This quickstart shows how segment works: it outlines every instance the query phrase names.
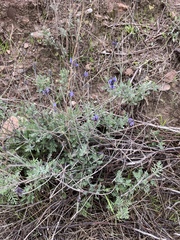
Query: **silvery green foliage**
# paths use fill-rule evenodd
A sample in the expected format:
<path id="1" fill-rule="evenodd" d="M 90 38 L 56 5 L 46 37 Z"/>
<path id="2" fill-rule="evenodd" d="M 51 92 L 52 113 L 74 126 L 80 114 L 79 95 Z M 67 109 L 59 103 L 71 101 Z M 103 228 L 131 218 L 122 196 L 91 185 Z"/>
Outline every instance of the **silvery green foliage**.
<path id="1" fill-rule="evenodd" d="M 113 84 L 113 89 L 109 90 L 112 95 L 117 98 L 120 98 L 123 105 L 124 104 L 137 105 L 139 102 L 145 98 L 145 96 L 149 95 L 151 91 L 155 91 L 159 88 L 157 86 L 154 82 L 150 81 L 147 81 L 134 85 L 129 81 L 125 83 L 123 82 L 121 82 L 115 86 Z"/>
<path id="2" fill-rule="evenodd" d="M 147 194 L 150 192 L 150 187 L 156 185 L 156 182 L 152 180 L 154 176 L 160 176 L 162 172 L 162 165 L 160 161 L 158 161 L 153 167 L 151 171 L 153 172 L 151 173 L 146 172 L 148 171 L 144 171 L 141 167 L 136 170 L 132 171 L 131 175 L 128 175 L 119 170 L 116 175 L 115 182 L 115 186 L 112 192 L 112 196 L 114 196 L 114 201 L 109 202 L 111 201 L 108 200 L 108 207 L 116 215 L 117 219 L 129 219 L 129 210 L 133 203 L 133 199 L 135 194 L 139 192 L 143 192 Z"/>
<path id="3" fill-rule="evenodd" d="M 97 140 L 100 133 L 97 127 L 102 125 L 107 129 L 116 130 L 122 128 L 127 124 L 127 117 L 117 117 L 103 109 L 98 109 L 94 106 L 90 104 L 84 105 L 83 109 L 81 108 L 69 108 L 68 111 L 58 111 L 57 104 L 55 112 L 52 105 L 52 110 L 37 108 L 34 104 L 30 104 L 18 111 L 23 114 L 26 121 L 20 122 L 21 127 L 6 141 L 5 146 L 7 151 L 8 161 L 8 165 L 1 166 L 2 171 L 0 177 L 0 183 L 1 204 L 9 202 L 13 204 L 20 202 L 28 203 L 36 201 L 38 194 L 43 188 L 52 178 L 56 181 L 61 181 L 60 177 L 64 167 L 66 169 L 63 176 L 63 181 L 69 188 L 78 189 L 93 189 L 91 182 L 93 174 L 103 165 L 104 154 L 101 153 L 97 145 Z M 98 117 L 96 121 L 93 118 L 94 112 L 98 112 Z"/>

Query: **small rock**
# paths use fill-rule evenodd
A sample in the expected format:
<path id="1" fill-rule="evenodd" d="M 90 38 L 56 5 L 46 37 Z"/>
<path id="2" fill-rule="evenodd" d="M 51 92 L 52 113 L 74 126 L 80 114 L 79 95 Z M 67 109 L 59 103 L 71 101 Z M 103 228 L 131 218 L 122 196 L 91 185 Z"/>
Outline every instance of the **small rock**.
<path id="1" fill-rule="evenodd" d="M 131 76 L 132 76 L 134 72 L 133 71 L 131 68 L 127 68 L 124 73 L 125 75 L 130 77 Z"/>
<path id="2" fill-rule="evenodd" d="M 171 86 L 167 83 L 164 82 L 164 83 L 159 84 L 159 90 L 162 91 L 166 91 L 170 90 Z"/>
<path id="3" fill-rule="evenodd" d="M 17 117 L 13 116 L 12 116 L 6 120 L 3 124 L 1 130 L 1 139 L 4 140 L 10 135 L 14 132 L 13 131 L 19 128 L 19 121 Z"/>
<path id="4" fill-rule="evenodd" d="M 26 49 L 30 46 L 29 45 L 28 43 L 24 43 L 24 49 Z"/>
<path id="5" fill-rule="evenodd" d="M 18 74 L 15 70 L 14 72 L 13 70 L 12 75 L 14 77 L 18 76 Z"/>
<path id="6" fill-rule="evenodd" d="M 169 71 L 167 74 L 166 73 L 163 79 L 164 82 L 169 83 L 173 82 L 176 78 L 177 72 L 174 70 Z"/>
<path id="7" fill-rule="evenodd" d="M 92 10 L 94 9 L 90 8 L 86 10 L 85 13 L 86 14 L 90 14 L 94 11 Z"/>
<path id="8" fill-rule="evenodd" d="M 73 108 L 77 103 L 75 101 L 71 101 L 70 104 Z"/>
<path id="9" fill-rule="evenodd" d="M 91 63 L 87 63 L 89 64 L 86 64 L 85 69 L 89 71 L 91 70 Z"/>
<path id="10" fill-rule="evenodd" d="M 124 11 L 128 10 L 129 6 L 122 3 L 116 3 L 116 6 L 119 11 Z"/>
<path id="11" fill-rule="evenodd" d="M 40 32 L 33 32 L 29 35 L 32 35 L 30 36 L 36 39 L 43 39 L 44 37 L 44 36 L 43 32 L 39 31 Z"/>
<path id="12" fill-rule="evenodd" d="M 22 21 L 25 25 L 29 23 L 29 19 L 30 18 L 24 17 L 23 16 Z"/>

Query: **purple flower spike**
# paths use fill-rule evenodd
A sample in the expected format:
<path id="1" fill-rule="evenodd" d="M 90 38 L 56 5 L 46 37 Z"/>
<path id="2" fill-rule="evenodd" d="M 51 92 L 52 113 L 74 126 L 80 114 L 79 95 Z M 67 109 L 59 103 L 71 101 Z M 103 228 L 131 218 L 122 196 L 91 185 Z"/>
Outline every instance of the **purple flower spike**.
<path id="1" fill-rule="evenodd" d="M 55 113 L 57 110 L 57 104 L 55 103 L 53 103 L 53 109 Z"/>
<path id="2" fill-rule="evenodd" d="M 72 58 L 71 57 L 69 62 L 70 62 L 71 65 L 73 62 Z"/>
<path id="3" fill-rule="evenodd" d="M 89 75 L 87 71 L 84 72 L 84 77 L 88 77 L 88 75 Z"/>
<path id="4" fill-rule="evenodd" d="M 95 114 L 92 119 L 94 121 L 98 121 L 99 120 L 99 116 Z"/>
<path id="5" fill-rule="evenodd" d="M 72 91 L 71 92 L 70 90 L 69 95 L 71 98 L 74 96 L 74 92 Z"/>
<path id="6" fill-rule="evenodd" d="M 22 196 L 23 193 L 23 189 L 22 188 L 18 186 L 15 190 L 15 191 L 18 196 Z"/>
<path id="7" fill-rule="evenodd" d="M 46 94 L 49 94 L 50 92 L 50 88 L 48 86 L 45 90 Z"/>
<path id="8" fill-rule="evenodd" d="M 50 88 L 48 87 L 45 88 L 47 89 L 42 90 L 42 94 L 44 95 L 48 95 L 50 92 Z"/>
<path id="9" fill-rule="evenodd" d="M 114 85 L 117 80 L 117 79 L 118 78 L 114 77 L 110 79 L 109 79 L 108 83 L 110 88 L 113 89 L 116 87 Z"/>
<path id="10" fill-rule="evenodd" d="M 117 46 L 118 42 L 117 41 L 113 41 L 112 44 L 114 47 Z"/>
<path id="11" fill-rule="evenodd" d="M 131 118 L 129 118 L 128 121 L 128 123 L 130 127 L 134 126 L 134 120 Z"/>
<path id="12" fill-rule="evenodd" d="M 78 63 L 71 58 L 70 57 L 70 61 L 69 61 L 72 66 L 74 67 L 78 67 L 80 65 Z"/>

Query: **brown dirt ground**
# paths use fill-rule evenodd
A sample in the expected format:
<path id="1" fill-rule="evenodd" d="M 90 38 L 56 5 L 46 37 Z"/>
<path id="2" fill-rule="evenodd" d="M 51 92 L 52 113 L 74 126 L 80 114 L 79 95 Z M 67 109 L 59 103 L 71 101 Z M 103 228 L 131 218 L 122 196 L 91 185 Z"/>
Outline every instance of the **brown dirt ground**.
<path id="1" fill-rule="evenodd" d="M 142 66 L 137 73 L 134 80 L 143 79 L 147 78 L 158 83 L 162 81 L 164 75 L 171 70 L 179 71 L 179 58 L 178 41 L 173 43 L 170 33 L 173 29 L 175 35 L 178 30 L 178 25 L 168 26 L 169 20 L 168 14 L 175 14 L 173 6 L 178 6 L 178 3 L 170 1 L 169 9 L 164 9 L 164 3 L 159 4 L 157 1 L 151 1 L 150 7 L 144 7 L 146 2 L 141 0 L 138 4 L 131 1 L 124 1 L 124 3 L 131 7 L 128 12 L 118 8 L 119 1 L 114 2 L 104 1 L 105 2 L 94 1 L 90 4 L 88 1 L 84 1 L 83 9 L 93 8 L 93 14 L 86 16 L 81 28 L 83 40 L 75 47 L 75 39 L 72 35 L 76 33 L 76 29 L 71 29 L 71 35 L 63 39 L 58 35 L 58 27 L 67 27 L 68 23 L 67 15 L 71 16 L 69 9 L 72 8 L 72 17 L 77 16 L 82 9 L 77 1 L 70 1 L 63 4 L 63 1 L 58 2 L 61 10 L 54 13 L 53 8 L 48 5 L 45 1 L 28 0 L 24 1 L 1 1 L 0 10 L 0 16 L 1 22 L 0 31 L 1 43 L 9 42 L 9 49 L 1 54 L 0 66 L 1 76 L 0 88 L 1 98 L 16 99 L 28 99 L 34 101 L 38 99 L 33 82 L 34 75 L 32 67 L 34 62 L 37 62 L 37 70 L 39 74 L 47 74 L 49 69 L 51 69 L 55 83 L 58 76 L 60 68 L 67 65 L 67 58 L 60 61 L 62 53 L 62 45 L 69 56 L 72 54 L 72 49 L 75 49 L 74 55 L 80 54 L 77 58 L 84 56 L 81 65 L 81 69 L 78 75 L 80 76 L 85 67 L 90 65 L 91 71 L 94 76 L 89 82 L 90 99 L 100 101 L 107 95 L 103 90 L 104 81 L 98 81 L 105 75 L 119 74 L 120 69 L 122 71 L 130 67 L 135 71 L 137 71 L 136 62 L 142 63 L 148 60 L 149 64 Z M 159 115 L 169 124 L 175 126 L 179 126 L 180 120 L 179 103 L 179 94 L 180 90 L 178 73 L 176 82 L 172 84 L 169 91 L 158 94 L 153 94 L 148 101 L 148 105 L 144 107 L 145 115 L 150 118 L 158 118 Z M 142 18 L 142 23 L 137 27 L 142 38 L 138 40 L 133 36 L 127 36 L 124 41 L 123 50 L 126 56 L 122 56 L 116 49 L 117 58 L 113 58 L 113 50 L 111 42 L 120 38 L 123 26 L 132 18 L 135 12 L 135 18 Z M 43 29 L 49 29 L 58 46 L 49 46 L 31 38 L 29 34 Z M 87 55 L 91 56 L 93 60 L 85 59 Z M 105 50 L 109 55 L 100 54 Z M 148 21 L 152 17 L 152 24 Z M 163 33 L 167 35 L 163 39 Z M 86 46 L 93 45 L 89 49 Z M 147 24 L 149 29 L 145 30 Z M 126 79 L 125 74 L 122 78 Z M 27 74 L 29 77 L 27 81 Z"/>

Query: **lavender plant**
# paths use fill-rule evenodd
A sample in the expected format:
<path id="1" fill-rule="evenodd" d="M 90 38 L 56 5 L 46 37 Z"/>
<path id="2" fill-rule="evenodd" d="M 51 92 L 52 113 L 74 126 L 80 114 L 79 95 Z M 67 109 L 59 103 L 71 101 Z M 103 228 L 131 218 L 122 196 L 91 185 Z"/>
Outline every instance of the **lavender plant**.
<path id="1" fill-rule="evenodd" d="M 121 81 L 120 83 L 115 85 L 116 80 L 117 81 L 115 77 L 108 81 L 109 86 L 109 90 L 110 94 L 117 98 L 121 99 L 121 103 L 124 104 L 136 105 L 145 98 L 145 96 L 149 95 L 151 92 L 152 91 L 156 91 L 158 90 L 158 86 L 153 82 L 151 81 L 147 81 L 134 85 L 129 81 L 125 83 Z"/>
<path id="2" fill-rule="evenodd" d="M 58 191 L 64 193 L 64 189 L 72 190 L 82 195 L 82 202 L 77 204 L 80 208 L 77 212 L 82 213 L 92 205 L 88 194 L 94 197 L 104 196 L 107 203 L 107 208 L 119 219 L 125 219 L 129 218 L 129 209 L 133 202 L 133 196 L 137 190 L 144 190 L 148 192 L 150 187 L 149 174 L 140 168 L 137 172 L 133 171 L 130 178 L 122 172 L 118 171 L 111 187 L 107 187 L 103 182 L 100 184 L 94 180 L 95 176 L 105 169 L 113 160 L 113 153 L 111 149 L 107 155 L 106 150 L 107 142 L 112 141 L 116 142 L 114 133 L 119 132 L 124 129 L 133 128 L 135 124 L 134 119 L 130 118 L 126 113 L 124 116 L 115 115 L 112 111 L 108 111 L 105 106 L 96 106 L 91 103 L 84 103 L 83 106 L 78 106 L 74 108 L 71 106 L 66 109 L 59 109 L 57 101 L 51 102 L 51 109 L 41 107 L 31 104 L 22 107 L 18 111 L 25 121 L 20 122 L 21 127 L 15 131 L 13 137 L 8 138 L 4 145 L 6 150 L 6 158 L 8 158 L 8 165 L 1 165 L 0 182 L 0 204 L 32 203 L 38 201 L 44 188 L 49 188 L 47 196 L 52 198 Z M 153 83 L 146 83 L 134 87 L 130 82 L 117 84 L 117 77 L 112 77 L 108 82 L 111 93 L 117 97 L 121 97 L 124 102 L 131 104 L 137 104 L 149 91 L 154 89 Z M 57 91 L 58 96 L 66 94 L 71 99 L 76 97 L 72 89 L 68 89 L 68 83 L 69 71 L 65 68 L 60 71 L 59 87 Z M 50 94 L 51 84 L 51 78 L 46 76 L 36 75 L 36 83 L 38 91 L 45 95 Z M 78 63 L 71 58 L 69 63 L 74 67 L 78 67 Z M 157 175 L 160 171 L 160 164 L 153 169 Z M 83 75 L 85 78 L 89 77 L 89 73 L 85 71 Z M 62 190 L 57 189 L 57 185 Z"/>
<path id="3" fill-rule="evenodd" d="M 35 80 L 36 82 L 36 84 L 38 92 L 43 93 L 41 94 L 45 95 L 49 94 L 50 90 L 50 83 L 51 85 L 50 77 L 45 75 L 37 75 Z"/>

